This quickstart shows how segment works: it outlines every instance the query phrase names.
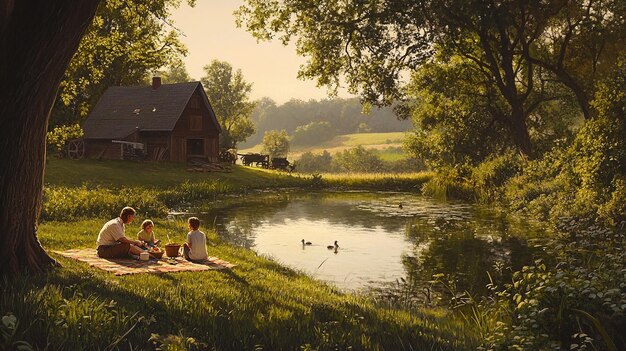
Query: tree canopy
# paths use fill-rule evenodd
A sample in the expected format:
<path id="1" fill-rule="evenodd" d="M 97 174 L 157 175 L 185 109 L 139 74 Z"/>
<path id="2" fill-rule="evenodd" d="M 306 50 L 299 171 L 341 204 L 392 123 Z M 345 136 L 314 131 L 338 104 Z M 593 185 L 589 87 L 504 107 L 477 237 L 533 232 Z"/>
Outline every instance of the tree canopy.
<path id="1" fill-rule="evenodd" d="M 273 0 L 246 0 L 246 4 L 238 10 L 239 23 L 260 39 L 277 38 L 285 43 L 293 39 L 300 54 L 308 57 L 308 61 L 299 72 L 300 77 L 317 79 L 318 84 L 337 89 L 343 76 L 351 92 L 359 92 L 364 100 L 379 105 L 389 105 L 395 101 L 408 99 L 403 73 L 414 70 L 440 56 L 444 61 L 460 55 L 473 69 L 488 107 L 482 118 L 499 121 L 521 154 L 532 156 L 534 149 L 528 124 L 531 115 L 544 103 L 558 99 L 570 99 L 545 90 L 545 82 L 554 81 L 567 89 L 567 95 L 572 95 L 585 119 L 593 116 L 588 107 L 595 79 L 608 71 L 614 54 L 625 46 L 616 39 L 624 37 L 624 18 L 615 14 L 624 13 L 624 4 L 620 1 L 552 1 L 548 2 L 455 0 L 438 1 L 426 0 L 414 1 L 402 0 L 346 1 L 324 0 L 314 4 L 304 0 L 281 1 Z M 409 109 L 402 105 L 396 110 L 405 117 L 409 115 Z"/>
<path id="2" fill-rule="evenodd" d="M 365 113 L 363 107 L 357 98 L 341 99 L 341 98 L 305 101 L 294 99 L 288 101 L 280 105 L 268 98 L 262 98 L 257 104 L 251 117 L 256 125 L 257 132 L 247 140 L 246 145 L 255 145 L 261 141 L 264 132 L 276 129 L 285 129 L 288 134 L 295 136 L 296 129 L 303 128 L 312 123 L 330 123 L 329 131 L 333 134 L 349 134 L 357 132 L 361 123 L 365 123 L 371 128 L 371 132 L 404 132 L 411 128 L 411 123 L 407 120 L 398 120 L 392 109 L 387 107 L 373 108 Z M 294 138 L 293 143 L 299 143 Z M 314 133 L 323 138 L 319 133 Z"/>
<path id="3" fill-rule="evenodd" d="M 192 79 L 187 71 L 185 64 L 182 62 L 178 62 L 173 64 L 172 64 L 165 69 L 158 72 L 162 78 L 164 83 L 166 84 L 183 83 L 192 81 Z"/>
<path id="4" fill-rule="evenodd" d="M 237 144 L 244 141 L 255 132 L 255 127 L 250 118 L 254 108 L 255 104 L 248 99 L 253 85 L 245 81 L 241 70 L 233 71 L 233 67 L 227 62 L 214 60 L 209 65 L 204 66 L 205 75 L 201 80 L 213 109 L 216 114 L 222 128 L 222 134 L 220 138 L 220 143 L 222 148 L 235 148 Z"/>
<path id="5" fill-rule="evenodd" d="M 289 151 L 290 145 L 289 138 L 285 130 L 277 131 L 279 130 L 273 130 L 271 131 L 265 132 L 262 143 L 263 147 L 263 152 L 269 154 L 271 158 L 276 157 L 285 157 Z"/>
<path id="6" fill-rule="evenodd" d="M 71 60 L 60 87 L 51 119 L 51 126 L 81 122 L 108 87 L 145 84 L 152 73 L 163 67 L 171 65 L 181 67 L 180 57 L 188 52 L 179 39 L 179 33 L 173 26 L 169 17 L 171 9 L 179 4 L 178 0 L 138 1 L 129 2 L 121 0 L 101 1 L 94 18 L 83 38 L 77 52 Z"/>

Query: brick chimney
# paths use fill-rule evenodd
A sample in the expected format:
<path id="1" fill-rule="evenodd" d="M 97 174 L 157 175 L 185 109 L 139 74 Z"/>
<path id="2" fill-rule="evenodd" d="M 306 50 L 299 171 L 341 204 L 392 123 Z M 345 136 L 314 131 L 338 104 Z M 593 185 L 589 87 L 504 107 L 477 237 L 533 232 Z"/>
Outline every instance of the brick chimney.
<path id="1" fill-rule="evenodd" d="M 161 86 L 161 77 L 153 77 L 152 80 L 152 89 L 156 90 L 157 89 Z"/>

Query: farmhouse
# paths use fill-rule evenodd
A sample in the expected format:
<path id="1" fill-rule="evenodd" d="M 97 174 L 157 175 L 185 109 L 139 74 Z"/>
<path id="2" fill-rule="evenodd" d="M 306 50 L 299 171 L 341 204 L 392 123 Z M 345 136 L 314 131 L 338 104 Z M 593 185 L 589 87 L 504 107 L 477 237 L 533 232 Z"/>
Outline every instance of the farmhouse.
<path id="1" fill-rule="evenodd" d="M 161 84 L 161 77 L 153 77 L 152 86 L 111 87 L 105 92 L 83 124 L 85 156 L 90 158 L 121 159 L 144 159 L 162 161 L 185 162 L 193 158 L 216 161 L 219 153 L 219 136 L 221 128 L 200 82 L 194 82 L 174 84 Z"/>

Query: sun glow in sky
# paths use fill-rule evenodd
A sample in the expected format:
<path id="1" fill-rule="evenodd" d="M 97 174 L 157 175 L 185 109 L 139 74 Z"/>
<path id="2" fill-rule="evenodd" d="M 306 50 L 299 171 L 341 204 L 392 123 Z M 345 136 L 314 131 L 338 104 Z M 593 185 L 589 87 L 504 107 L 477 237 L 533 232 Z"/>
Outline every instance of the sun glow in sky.
<path id="1" fill-rule="evenodd" d="M 253 83 L 251 98 L 269 97 L 281 104 L 292 98 L 304 100 L 315 99 L 319 100 L 327 97 L 326 87 L 318 88 L 314 81 L 297 79 L 297 73 L 300 65 L 306 62 L 305 58 L 297 56 L 294 45 L 284 46 L 278 41 L 257 43 L 256 39 L 242 28 L 237 28 L 233 12 L 243 4 L 243 0 L 198 0 L 195 7 L 191 8 L 183 2 L 180 8 L 173 11 L 172 17 L 176 25 L 183 33 L 181 40 L 187 47 L 189 52 L 184 61 L 191 77 L 198 80 L 204 75 L 203 67 L 215 59 L 228 62 L 236 69 L 241 69 L 246 81 Z M 340 93 L 340 97 L 349 97 L 348 93 Z"/>

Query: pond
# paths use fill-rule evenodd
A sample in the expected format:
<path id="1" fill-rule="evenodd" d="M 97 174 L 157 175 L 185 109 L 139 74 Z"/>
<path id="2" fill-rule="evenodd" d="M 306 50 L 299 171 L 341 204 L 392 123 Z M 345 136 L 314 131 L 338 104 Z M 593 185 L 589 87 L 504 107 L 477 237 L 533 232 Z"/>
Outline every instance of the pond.
<path id="1" fill-rule="evenodd" d="M 213 204 L 211 210 L 199 211 L 206 226 L 215 230 L 221 238 L 235 245 L 246 247 L 283 264 L 302 271 L 317 279 L 331 283 L 344 290 L 357 291 L 383 289 L 401 285 L 408 285 L 421 289 L 428 285 L 436 273 L 454 282 L 446 289 L 482 294 L 490 279 L 508 280 L 511 272 L 531 262 L 537 256 L 528 239 L 541 237 L 542 233 L 532 230 L 525 223 L 513 222 L 488 209 L 458 202 L 441 202 L 414 194 L 381 192 L 357 192 L 291 193 L 287 192 L 282 194 L 268 193 L 248 196 L 240 201 L 227 201 L 223 205 Z M 339 246 L 329 248 L 336 240 Z M 312 245 L 302 245 L 303 239 Z"/>

